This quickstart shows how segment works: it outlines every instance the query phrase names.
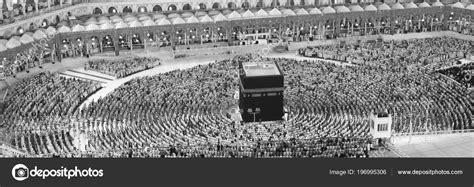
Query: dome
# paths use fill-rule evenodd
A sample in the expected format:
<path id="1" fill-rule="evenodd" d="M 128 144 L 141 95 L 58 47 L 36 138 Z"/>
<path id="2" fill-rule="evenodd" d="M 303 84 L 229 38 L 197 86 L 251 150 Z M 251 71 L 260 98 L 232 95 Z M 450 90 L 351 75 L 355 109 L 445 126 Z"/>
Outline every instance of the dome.
<path id="1" fill-rule="evenodd" d="M 264 17 L 268 16 L 268 14 L 265 10 L 261 9 L 259 11 L 255 13 L 255 16 L 260 17 Z"/>
<path id="2" fill-rule="evenodd" d="M 123 19 L 125 22 L 129 22 L 137 20 L 137 18 L 132 16 L 128 16 L 130 17 L 126 17 Z"/>
<path id="3" fill-rule="evenodd" d="M 196 18 L 197 17 L 203 16 L 208 14 L 207 13 L 203 11 L 197 11 L 195 14 Z"/>
<path id="4" fill-rule="evenodd" d="M 205 15 L 199 18 L 200 22 L 213 22 L 214 20 L 218 21 L 222 21 L 222 20 L 216 20 L 218 16 L 220 18 L 218 19 L 222 19 L 222 18 L 223 16 L 225 21 L 226 20 L 225 16 L 224 16 L 221 14 L 218 15 L 214 17 L 216 18 L 213 19 L 207 15 Z M 221 15 L 222 17 L 220 17 Z"/>
<path id="5" fill-rule="evenodd" d="M 350 9 L 345 6 L 338 6 L 334 9 L 336 9 L 336 12 L 341 13 L 345 13 L 350 12 Z"/>
<path id="6" fill-rule="evenodd" d="M 120 22 L 121 23 L 117 23 L 115 26 L 116 29 L 127 28 L 129 27 L 128 24 L 124 23 L 125 22 Z"/>
<path id="7" fill-rule="evenodd" d="M 137 19 L 140 21 L 151 20 L 152 18 L 150 16 L 146 15 L 144 16 L 142 16 Z"/>
<path id="8" fill-rule="evenodd" d="M 129 26 L 130 27 L 141 27 L 144 25 L 140 22 L 138 21 L 134 21 L 130 23 Z"/>
<path id="9" fill-rule="evenodd" d="M 191 17 L 187 18 L 186 19 L 186 23 L 200 23 L 200 20 L 198 19 L 193 15 Z"/>
<path id="10" fill-rule="evenodd" d="M 149 19 L 150 20 L 146 20 L 143 22 L 143 26 L 152 26 L 156 25 L 154 21 L 153 23 L 153 21 Z"/>
<path id="11" fill-rule="evenodd" d="M 221 13 L 222 12 L 215 10 L 211 10 L 213 11 L 209 11 L 208 15 L 211 16 L 217 15 Z"/>
<path id="12" fill-rule="evenodd" d="M 179 24 L 184 24 L 187 22 L 185 21 L 181 18 L 179 17 L 177 17 L 172 20 L 172 24 L 176 25 Z"/>
<path id="13" fill-rule="evenodd" d="M 190 12 L 184 12 L 186 13 L 182 13 L 181 16 L 183 18 L 188 18 L 192 16 L 194 16 L 194 14 Z"/>
<path id="14" fill-rule="evenodd" d="M 47 38 L 47 35 L 43 32 L 45 31 L 43 31 L 39 29 L 38 31 L 37 29 L 33 35 L 33 39 L 34 38 L 37 40 Z"/>
<path id="15" fill-rule="evenodd" d="M 379 10 L 391 10 L 390 6 L 386 5 L 388 4 L 382 3 L 384 4 L 380 4 L 377 8 Z"/>
<path id="16" fill-rule="evenodd" d="M 235 11 L 234 11 L 228 15 L 227 16 L 228 19 L 235 19 L 243 17 L 240 15 L 241 14 Z"/>
<path id="17" fill-rule="evenodd" d="M 330 7 L 325 7 L 321 9 L 323 10 L 321 10 L 323 14 L 337 13 L 335 12 L 337 11 L 333 8 L 329 6 Z"/>
<path id="18" fill-rule="evenodd" d="M 95 24 L 90 24 L 89 26 L 88 24 L 85 30 L 88 31 L 96 30 L 100 30 L 100 27 Z"/>
<path id="19" fill-rule="evenodd" d="M 66 26 L 64 26 L 60 27 L 57 31 L 57 32 L 62 33 L 71 32 L 71 29 L 70 28 Z"/>
<path id="20" fill-rule="evenodd" d="M 418 6 L 412 2 L 405 4 L 405 6 L 404 7 L 408 9 L 411 8 L 418 8 Z"/>
<path id="21" fill-rule="evenodd" d="M 309 13 L 304 9 L 298 9 L 295 13 L 298 15 L 309 15 Z"/>
<path id="22" fill-rule="evenodd" d="M 322 14 L 322 13 L 318 8 L 314 8 L 312 9 L 311 9 L 309 13 L 312 14 Z"/>
<path id="23" fill-rule="evenodd" d="M 432 7 L 426 2 L 422 2 L 424 3 L 421 3 L 417 6 L 421 8 Z"/>
<path id="24" fill-rule="evenodd" d="M 20 42 L 24 44 L 26 44 L 34 42 L 34 38 L 28 34 L 27 35 L 26 33 L 22 35 L 20 39 Z"/>
<path id="25" fill-rule="evenodd" d="M 357 5 L 353 5 L 349 7 L 350 11 L 353 12 L 360 12 L 365 10 L 361 7 L 362 6 Z"/>
<path id="26" fill-rule="evenodd" d="M 285 9 L 281 11 L 283 15 L 295 16 L 296 14 L 293 10 L 289 9 Z"/>
<path id="27" fill-rule="evenodd" d="M 434 7 L 440 7 L 444 6 L 444 4 L 438 1 L 434 3 L 431 5 Z"/>
<path id="28" fill-rule="evenodd" d="M 169 18 L 173 18 L 171 19 L 175 18 L 180 17 L 180 15 L 176 13 L 171 13 L 173 14 L 169 14 L 168 17 Z"/>
<path id="29" fill-rule="evenodd" d="M 16 39 L 12 37 L 6 44 L 5 46 L 10 49 L 17 47 L 21 45 L 21 42 Z"/>
<path id="30" fill-rule="evenodd" d="M 104 23 L 106 24 L 102 24 L 100 27 L 100 30 L 113 29 L 114 29 L 114 26 L 113 25 L 109 23 Z"/>
<path id="31" fill-rule="evenodd" d="M 246 17 L 244 18 L 250 17 L 254 17 L 255 15 L 249 10 L 245 11 L 247 12 L 242 13 L 242 17 Z"/>
<path id="32" fill-rule="evenodd" d="M 391 8 L 392 9 L 394 10 L 399 9 L 404 9 L 404 8 L 400 3 L 396 3 L 392 5 Z"/>
<path id="33" fill-rule="evenodd" d="M 72 32 L 78 32 L 86 30 L 84 29 L 86 28 L 81 25 L 78 24 L 72 27 Z"/>
<path id="34" fill-rule="evenodd" d="M 366 11 L 377 11 L 378 9 L 373 5 L 371 4 L 367 6 L 363 9 Z M 387 8 L 389 8 L 388 5 Z"/>
<path id="35" fill-rule="evenodd" d="M 451 5 L 453 7 L 460 8 L 464 8 L 465 7 L 463 3 L 459 2 L 456 3 Z"/>
<path id="36" fill-rule="evenodd" d="M 223 14 L 219 14 L 217 15 L 212 18 L 214 22 L 215 21 L 223 21 L 227 20 L 227 16 L 226 18 Z M 207 16 L 205 16 L 202 18 L 206 17 L 210 17 L 206 15 Z M 202 23 L 202 20 L 201 21 Z"/>
<path id="37" fill-rule="evenodd" d="M 278 16 L 282 14 L 278 9 L 274 8 L 267 13 L 271 16 Z"/>

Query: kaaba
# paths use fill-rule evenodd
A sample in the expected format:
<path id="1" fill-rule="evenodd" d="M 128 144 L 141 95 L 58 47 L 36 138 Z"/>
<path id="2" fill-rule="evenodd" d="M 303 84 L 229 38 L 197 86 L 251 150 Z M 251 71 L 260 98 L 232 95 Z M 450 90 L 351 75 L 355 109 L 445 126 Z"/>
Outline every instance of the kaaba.
<path id="1" fill-rule="evenodd" d="M 277 63 L 273 62 L 242 62 L 239 64 L 240 84 L 240 98 L 239 103 L 240 111 L 243 121 L 248 122 L 269 121 L 282 120 L 283 112 L 283 102 L 284 80 L 283 74 Z"/>

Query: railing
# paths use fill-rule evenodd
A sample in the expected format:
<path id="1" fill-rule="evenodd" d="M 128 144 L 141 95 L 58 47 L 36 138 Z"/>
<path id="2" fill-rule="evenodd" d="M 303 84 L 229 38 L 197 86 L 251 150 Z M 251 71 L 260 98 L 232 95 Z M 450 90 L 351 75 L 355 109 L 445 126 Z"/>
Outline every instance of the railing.
<path id="1" fill-rule="evenodd" d="M 410 136 L 414 136 L 431 135 L 436 135 L 453 134 L 471 133 L 473 133 L 474 131 L 474 129 L 466 129 L 462 130 L 455 130 L 437 131 L 420 132 L 404 133 L 397 133 L 393 134 L 393 137 Z"/>
<path id="2" fill-rule="evenodd" d="M 394 146 L 392 143 L 387 143 L 386 147 L 393 153 L 399 157 L 406 158 L 407 158 L 410 156 L 408 155 Z"/>

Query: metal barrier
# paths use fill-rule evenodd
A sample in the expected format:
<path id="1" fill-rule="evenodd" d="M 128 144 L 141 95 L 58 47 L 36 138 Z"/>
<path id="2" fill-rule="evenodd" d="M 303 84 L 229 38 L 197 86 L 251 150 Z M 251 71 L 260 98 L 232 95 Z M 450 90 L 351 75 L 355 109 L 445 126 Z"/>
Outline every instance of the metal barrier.
<path id="1" fill-rule="evenodd" d="M 403 133 L 397 133 L 393 134 L 393 137 L 410 136 L 416 136 L 431 135 L 435 135 L 452 134 L 456 134 L 469 133 L 473 133 L 474 131 L 474 129 L 466 129 L 462 130 L 455 130 L 437 131 L 421 132 Z"/>

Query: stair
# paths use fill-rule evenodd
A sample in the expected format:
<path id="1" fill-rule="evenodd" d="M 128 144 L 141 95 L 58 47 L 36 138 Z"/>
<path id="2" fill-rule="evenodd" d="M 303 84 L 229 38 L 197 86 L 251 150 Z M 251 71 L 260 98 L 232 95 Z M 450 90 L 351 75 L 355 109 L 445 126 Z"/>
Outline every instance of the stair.
<path id="1" fill-rule="evenodd" d="M 109 83 L 115 80 L 116 78 L 112 76 L 92 71 L 88 71 L 81 69 L 69 69 L 66 71 L 58 74 L 61 76 L 68 78 L 74 78 L 88 81 L 92 81 L 100 83 L 104 85 Z"/>

